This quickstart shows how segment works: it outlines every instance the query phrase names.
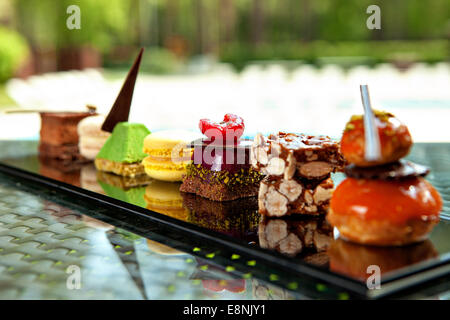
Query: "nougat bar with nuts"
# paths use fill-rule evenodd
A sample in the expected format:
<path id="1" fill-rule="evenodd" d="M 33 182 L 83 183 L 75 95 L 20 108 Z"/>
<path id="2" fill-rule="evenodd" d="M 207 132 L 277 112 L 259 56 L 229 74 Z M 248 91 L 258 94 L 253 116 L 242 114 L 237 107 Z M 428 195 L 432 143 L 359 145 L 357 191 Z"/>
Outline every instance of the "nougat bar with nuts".
<path id="1" fill-rule="evenodd" d="M 282 176 L 286 179 L 291 179 L 294 175 L 308 179 L 321 179 L 327 177 L 330 173 L 342 170 L 346 162 L 340 152 L 339 143 L 326 136 L 314 136 L 301 134 L 278 132 L 280 133 L 270 135 L 266 138 L 260 134 L 256 135 L 251 150 L 251 163 L 253 167 L 265 175 L 276 176 Z"/>
<path id="2" fill-rule="evenodd" d="M 295 214 L 320 215 L 326 213 L 329 207 L 329 203 L 334 189 L 334 183 L 330 177 L 323 180 L 309 180 L 293 179 L 275 178 L 267 175 L 261 182 L 258 197 L 258 205 L 260 214 L 271 217 L 280 217 Z"/>
<path id="3" fill-rule="evenodd" d="M 305 250 L 317 252 L 323 252 L 327 250 L 332 239 L 332 227 L 328 224 L 324 218 L 294 219 L 281 218 L 277 219 L 270 219 L 263 217 L 259 224 L 258 231 L 259 245 L 263 248 L 274 250 L 288 256 L 295 256 Z"/>

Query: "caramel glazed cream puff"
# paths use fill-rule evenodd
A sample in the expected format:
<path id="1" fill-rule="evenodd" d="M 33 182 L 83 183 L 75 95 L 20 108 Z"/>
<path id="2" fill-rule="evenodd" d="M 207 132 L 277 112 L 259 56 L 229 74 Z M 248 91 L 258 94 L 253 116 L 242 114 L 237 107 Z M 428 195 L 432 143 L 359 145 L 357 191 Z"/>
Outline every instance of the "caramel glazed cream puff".
<path id="1" fill-rule="evenodd" d="M 442 199 L 436 189 L 424 178 L 429 172 L 428 168 L 405 160 L 401 158 L 407 155 L 412 145 L 412 141 L 408 128 L 390 113 L 374 110 L 380 140 L 381 156 L 377 162 L 368 162 L 365 158 L 365 150 L 364 125 L 362 116 L 353 116 L 347 124 L 341 142 L 341 152 L 350 164 L 345 169 L 347 178 L 339 184 L 333 194 L 327 219 L 331 224 L 339 230 L 340 237 L 350 241 L 362 244 L 381 246 L 400 246 L 422 241 L 426 239 L 433 228 L 439 221 L 439 215 L 443 205 Z"/>
<path id="2" fill-rule="evenodd" d="M 182 177 L 186 174 L 186 166 L 191 160 L 192 150 L 184 148 L 188 143 L 201 137 L 201 135 L 190 131 L 180 130 L 166 130 L 150 134 L 145 138 L 143 152 L 149 155 L 141 161 L 145 169 L 146 174 L 152 178 L 159 180 L 171 182 L 182 181 Z"/>

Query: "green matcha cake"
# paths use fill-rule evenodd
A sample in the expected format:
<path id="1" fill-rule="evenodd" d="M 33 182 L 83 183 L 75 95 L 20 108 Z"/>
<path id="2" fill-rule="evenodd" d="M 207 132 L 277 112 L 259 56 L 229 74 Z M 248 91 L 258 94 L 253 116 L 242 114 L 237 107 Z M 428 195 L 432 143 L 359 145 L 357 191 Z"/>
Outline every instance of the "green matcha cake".
<path id="1" fill-rule="evenodd" d="M 111 172 L 121 176 L 134 177 L 138 175 L 145 174 L 144 168 L 141 162 L 147 155 L 143 151 L 143 143 L 144 139 L 150 132 L 143 124 L 124 122 L 120 122 L 115 127 L 111 135 L 107 140 L 95 159 L 95 165 L 98 170 L 102 171 Z"/>

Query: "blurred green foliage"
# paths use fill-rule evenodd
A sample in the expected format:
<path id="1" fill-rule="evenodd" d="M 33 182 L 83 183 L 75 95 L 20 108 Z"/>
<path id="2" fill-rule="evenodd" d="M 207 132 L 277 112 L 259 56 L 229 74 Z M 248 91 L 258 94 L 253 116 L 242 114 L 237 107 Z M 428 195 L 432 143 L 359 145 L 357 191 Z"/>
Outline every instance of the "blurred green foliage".
<path id="1" fill-rule="evenodd" d="M 450 0 L 397 0 L 393 1 L 379 0 L 221 0 L 214 1 L 202 0 L 177 0 L 155 1 L 147 0 L 147 3 L 157 3 L 157 22 L 156 27 L 159 32 L 158 43 L 163 46 L 166 35 L 171 34 L 182 35 L 197 50 L 201 50 L 202 46 L 198 47 L 198 42 L 207 48 L 219 40 L 222 44 L 233 43 L 251 43 L 255 44 L 268 43 L 275 44 L 280 42 L 321 40 L 328 41 L 398 40 L 413 40 L 447 38 L 450 33 L 449 15 L 450 9 Z M 366 21 L 369 16 L 366 12 L 369 5 L 379 5 L 381 12 L 382 30 L 369 30 L 366 26 Z"/>
<path id="2" fill-rule="evenodd" d="M 167 38 L 172 35 L 182 36 L 189 45 L 190 54 L 207 53 L 217 54 L 221 61 L 229 62 L 240 68 L 250 61 L 257 60 L 302 60 L 306 62 L 319 64 L 325 60 L 320 57 L 355 57 L 347 63 L 367 63 L 372 64 L 397 60 L 435 62 L 449 59 L 450 13 L 450 0 L 397 0 L 393 1 L 377 0 L 222 0 L 215 1 L 197 0 L 168 0 L 166 1 L 151 1 L 157 4 L 157 37 L 153 39 L 157 45 L 164 46 Z M 366 27 L 367 7 L 374 4 L 379 6 L 381 11 L 381 30 L 370 30 Z M 344 61 L 336 59 L 335 63 Z"/>
<path id="3" fill-rule="evenodd" d="M 0 27 L 0 83 L 6 80 L 11 77 L 26 60 L 29 55 L 29 49 L 26 40 L 16 31 Z"/>
<path id="4" fill-rule="evenodd" d="M 14 0 L 17 18 L 17 28 L 26 35 L 34 47 L 45 48 L 68 48 L 89 45 L 106 53 L 111 47 L 123 44 L 128 44 L 133 39 L 131 29 L 129 25 L 131 16 L 130 15 L 133 1 L 113 0 Z M 65 24 L 69 15 L 65 12 L 70 5 L 79 5 L 81 13 L 81 29 L 77 30 L 69 30 Z"/>
<path id="5" fill-rule="evenodd" d="M 336 41 L 447 39 L 450 33 L 449 13 L 450 9 L 450 0 L 398 0 L 394 1 L 376 0 L 193 0 L 21 0 L 8 0 L 13 1 L 17 17 L 17 27 L 31 37 L 31 43 L 44 46 L 58 43 L 62 46 L 76 44 L 89 44 L 103 48 L 120 45 L 139 44 L 147 46 L 165 46 L 168 38 L 178 36 L 186 40 L 192 53 L 203 53 L 203 51 L 219 50 L 230 43 L 272 44 L 313 40 Z M 75 31 L 66 29 L 67 10 L 68 5 L 78 5 L 81 9 L 82 29 Z M 366 28 L 367 7 L 374 4 L 381 8 L 382 30 L 370 30 Z"/>
<path id="6" fill-rule="evenodd" d="M 183 67 L 182 61 L 171 51 L 167 49 L 159 47 L 146 47 L 143 56 L 141 63 L 140 70 L 152 74 L 172 74 L 181 71 Z M 130 60 L 123 60 L 115 61 L 110 58 L 106 58 L 103 66 L 113 71 L 113 69 L 119 72 L 112 72 L 112 79 L 120 79 L 125 76 L 130 67 Z M 109 75 L 109 71 L 105 73 Z"/>
<path id="7" fill-rule="evenodd" d="M 155 47 L 151 47 L 146 49 L 141 64 L 141 70 L 149 73 L 158 74 L 168 74 L 178 72 L 181 68 L 181 63 L 174 53 L 166 49 L 162 48 Z"/>
<path id="8" fill-rule="evenodd" d="M 400 59 L 431 62 L 448 59 L 450 28 L 450 1 L 445 0 L 232 0 L 4 0 L 12 2 L 16 14 L 15 25 L 27 38 L 33 48 L 53 49 L 78 47 L 88 45 L 101 50 L 109 58 L 115 59 L 114 49 L 143 46 L 155 48 L 144 61 L 148 70 L 157 73 L 172 72 L 177 69 L 179 60 L 166 49 L 174 52 L 177 57 L 187 57 L 200 54 L 216 55 L 222 60 L 240 67 L 248 61 L 282 59 L 320 63 L 322 57 L 368 57 L 361 60 L 370 63 Z M 381 30 L 370 30 L 366 27 L 367 7 L 375 4 L 381 8 Z M 81 8 L 81 30 L 70 30 L 66 27 L 67 7 L 74 4 Z M 130 58 L 121 56 L 122 61 Z"/>
<path id="9" fill-rule="evenodd" d="M 291 43 L 293 42 L 280 43 L 275 46 L 264 44 L 255 47 L 248 44 L 237 43 L 227 46 L 221 53 L 220 60 L 233 64 L 237 69 L 241 69 L 250 61 L 279 60 L 300 60 L 305 63 L 309 63 L 320 65 L 327 58 L 343 58 L 334 60 L 335 63 L 344 62 L 344 57 L 349 67 L 353 64 L 374 64 L 384 62 L 393 62 L 399 60 L 409 62 L 414 62 L 419 61 L 432 63 L 448 59 L 449 49 L 448 41 L 444 40 L 402 41 L 344 41 L 336 42 L 316 41 L 301 43 Z"/>

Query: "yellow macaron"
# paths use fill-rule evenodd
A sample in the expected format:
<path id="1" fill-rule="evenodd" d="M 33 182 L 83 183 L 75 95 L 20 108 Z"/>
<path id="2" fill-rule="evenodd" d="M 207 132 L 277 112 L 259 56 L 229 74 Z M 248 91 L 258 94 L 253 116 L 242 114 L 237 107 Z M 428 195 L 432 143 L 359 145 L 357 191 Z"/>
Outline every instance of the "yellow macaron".
<path id="1" fill-rule="evenodd" d="M 148 156 L 142 161 L 147 175 L 155 179 L 172 182 L 177 181 L 181 181 L 183 176 L 186 174 L 186 164 L 190 162 L 191 150 L 185 148 L 186 144 L 192 141 L 202 137 L 199 133 L 195 133 L 190 131 L 180 130 L 168 130 L 152 133 L 145 138 L 143 150 Z"/>

